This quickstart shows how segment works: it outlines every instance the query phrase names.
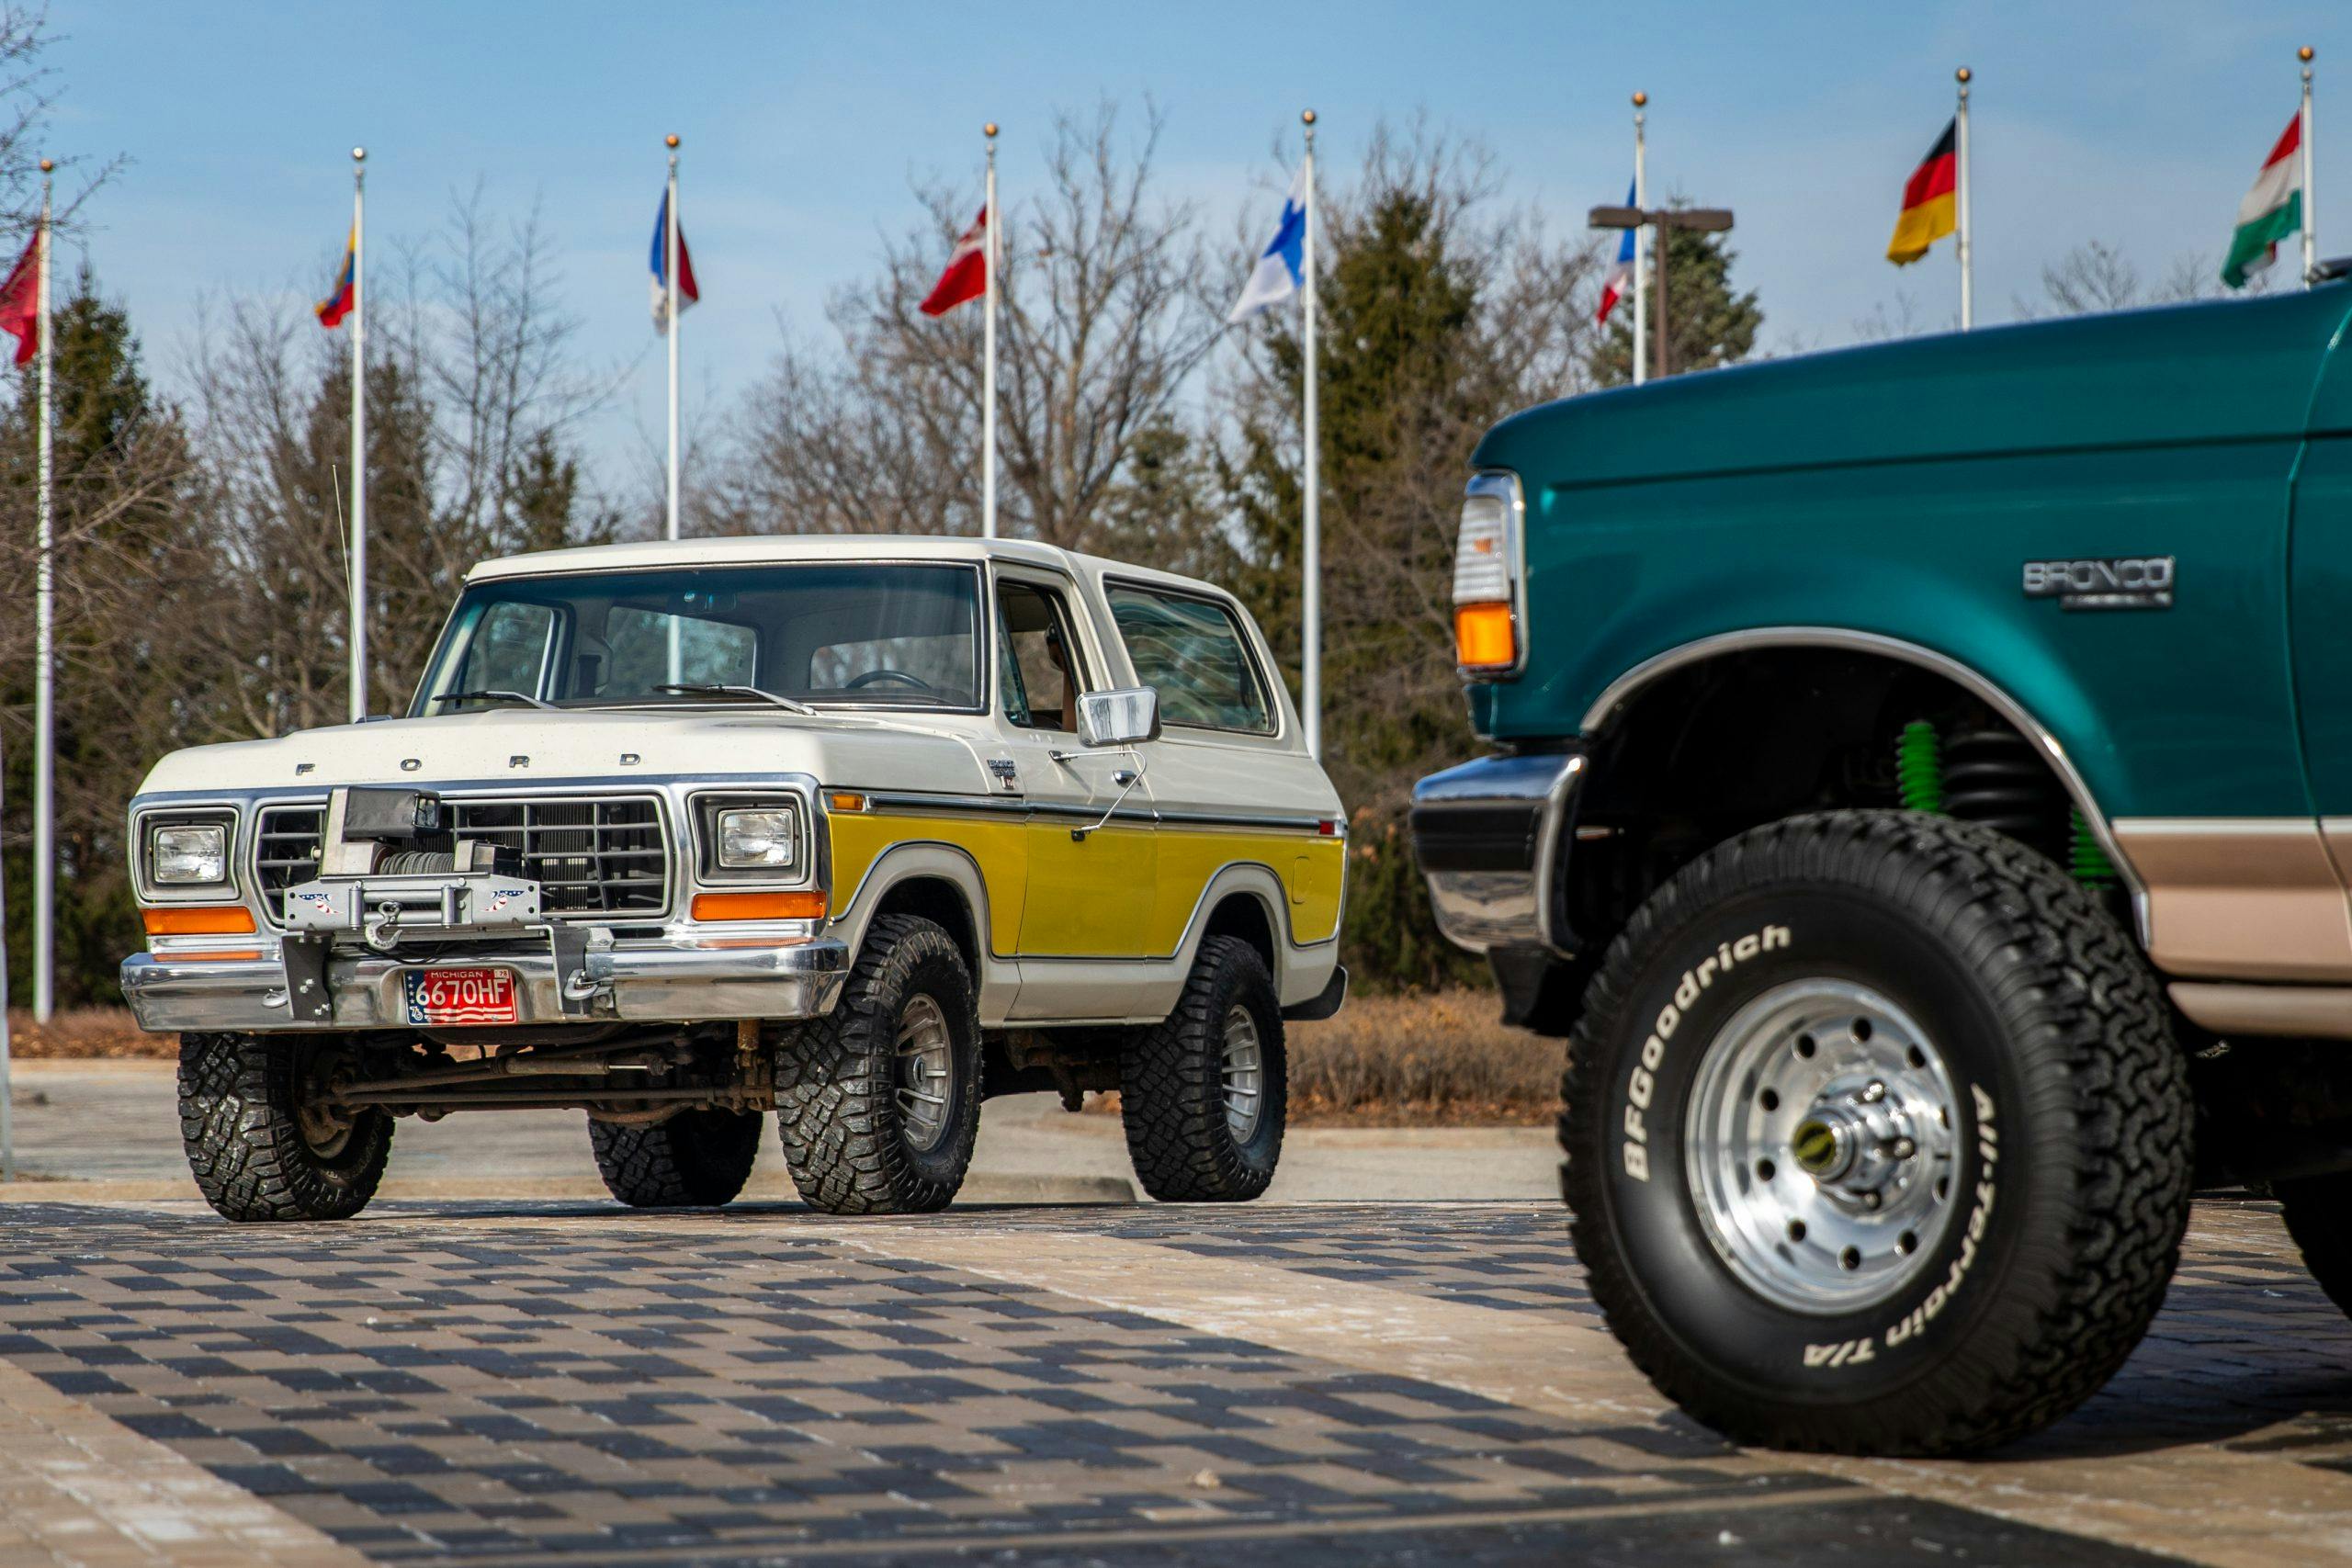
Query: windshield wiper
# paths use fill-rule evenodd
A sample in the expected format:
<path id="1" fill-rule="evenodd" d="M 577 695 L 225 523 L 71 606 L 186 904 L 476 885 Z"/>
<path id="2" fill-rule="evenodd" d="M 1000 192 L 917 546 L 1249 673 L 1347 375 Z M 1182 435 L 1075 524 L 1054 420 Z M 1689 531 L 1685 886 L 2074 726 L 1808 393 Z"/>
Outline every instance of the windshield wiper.
<path id="1" fill-rule="evenodd" d="M 484 689 L 442 694 L 435 698 L 437 703 L 449 704 L 470 701 L 494 701 L 523 705 L 535 709 L 556 712 L 555 705 L 521 692 L 503 689 Z"/>
<path id="2" fill-rule="evenodd" d="M 697 683 L 670 682 L 654 685 L 653 690 L 684 695 L 728 696 L 765 702 L 799 715 L 816 716 L 817 710 L 801 702 L 750 685 L 721 683 Z"/>

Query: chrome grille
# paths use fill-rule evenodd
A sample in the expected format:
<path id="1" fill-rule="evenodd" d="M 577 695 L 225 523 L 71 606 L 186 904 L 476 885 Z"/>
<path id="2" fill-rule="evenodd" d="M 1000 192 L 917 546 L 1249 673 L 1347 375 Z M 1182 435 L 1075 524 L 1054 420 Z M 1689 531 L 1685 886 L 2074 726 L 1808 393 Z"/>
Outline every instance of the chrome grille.
<path id="1" fill-rule="evenodd" d="M 649 796 L 592 797 L 554 796 L 487 800 L 445 799 L 448 824 L 457 838 L 488 841 L 520 852 L 523 874 L 541 884 L 543 910 L 560 915 L 659 916 L 667 906 L 669 852 L 658 803 Z M 327 808 L 323 805 L 264 807 L 258 814 L 254 854 L 254 880 L 272 920 L 282 920 L 284 891 L 318 874 Z"/>

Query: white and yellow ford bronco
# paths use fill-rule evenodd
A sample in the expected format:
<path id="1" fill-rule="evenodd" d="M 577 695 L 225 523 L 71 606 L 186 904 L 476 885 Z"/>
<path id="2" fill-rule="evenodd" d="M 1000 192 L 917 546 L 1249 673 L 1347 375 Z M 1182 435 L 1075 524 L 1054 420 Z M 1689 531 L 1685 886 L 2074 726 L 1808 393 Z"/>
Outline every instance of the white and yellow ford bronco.
<path id="1" fill-rule="evenodd" d="M 180 1033 L 181 1122 L 197 1183 L 220 1213 L 239 1220 L 343 1218 L 365 1205 L 385 1168 L 395 1117 L 526 1108 L 583 1108 L 598 1168 L 616 1198 L 641 1206 L 724 1203 L 741 1190 L 769 1109 L 801 1195 L 832 1213 L 916 1212 L 944 1207 L 963 1182 L 986 1095 L 1116 1089 L 1141 1183 L 1162 1200 L 1242 1201 L 1264 1190 L 1278 1157 L 1286 1105 L 1283 1021 L 1335 1012 L 1345 823 L 1250 616 L 1214 586 L 1025 543 L 868 537 L 736 538 L 571 549 L 486 562 L 473 570 L 405 717 L 180 751 L 158 763 L 131 806 L 132 867 L 150 948 L 123 964 L 123 989 L 144 1029 Z"/>

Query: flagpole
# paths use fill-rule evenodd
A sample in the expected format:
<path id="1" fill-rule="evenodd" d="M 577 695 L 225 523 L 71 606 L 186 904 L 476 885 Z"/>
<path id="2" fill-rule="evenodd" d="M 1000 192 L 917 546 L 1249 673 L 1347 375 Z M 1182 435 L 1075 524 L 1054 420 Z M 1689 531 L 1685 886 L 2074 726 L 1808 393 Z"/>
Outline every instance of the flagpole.
<path id="1" fill-rule="evenodd" d="M 984 328 L 982 537 L 994 539 L 998 535 L 997 481 L 997 337 L 999 287 L 999 266 L 996 122 L 988 122 L 984 128 L 988 146 L 984 205 Z"/>
<path id="2" fill-rule="evenodd" d="M 55 813 L 54 792 L 54 619 L 52 421 L 51 223 L 52 161 L 40 161 L 43 178 L 37 267 L 39 388 L 37 468 L 37 626 L 34 886 L 33 898 L 34 1017 L 47 1022 L 53 1010 Z"/>
<path id="3" fill-rule="evenodd" d="M 1973 258 L 1971 221 L 1970 99 L 1971 69 L 1963 65 L 1954 73 L 1959 88 L 1956 118 L 1956 252 L 1960 272 L 1960 327 L 1962 332 L 1973 328 Z"/>
<path id="4" fill-rule="evenodd" d="M 1647 335 L 1647 292 L 1646 270 L 1649 249 L 1646 225 L 1635 224 L 1634 231 L 1632 383 L 1639 387 L 1646 381 Z M 1634 186 L 1635 209 L 1644 211 L 1647 207 L 1645 167 L 1645 91 L 1633 93 L 1634 140 Z"/>
<path id="5" fill-rule="evenodd" d="M 13 1138 L 12 1071 L 12 1043 L 8 1022 L 9 980 L 6 941 L 0 939 L 0 1182 L 13 1181 L 16 1176 Z M 0 877 L 0 933 L 6 931 L 5 877 Z M 5 766 L 0 766 L 0 780 L 5 780 Z"/>
<path id="6" fill-rule="evenodd" d="M 665 538 L 674 541 L 680 538 L 680 446 L 681 442 L 679 316 L 682 282 L 680 268 L 680 216 L 678 207 L 678 135 L 672 133 L 664 137 L 668 154 L 664 205 L 664 332 L 667 369 L 667 452 Z M 667 680 L 673 684 L 683 680 L 682 624 L 677 616 L 669 616 L 667 638 Z"/>
<path id="7" fill-rule="evenodd" d="M 366 373 L 366 323 L 368 289 L 364 254 L 364 147 L 354 147 L 355 209 L 352 241 L 353 322 L 351 387 L 351 517 L 349 631 L 348 717 L 352 723 L 361 722 L 368 713 L 368 567 Z"/>
<path id="8" fill-rule="evenodd" d="M 2314 283 L 2317 265 L 2315 225 L 2315 191 L 2313 181 L 2312 97 L 2312 48 L 2307 45 L 2300 48 L 2301 90 L 2299 133 L 2301 171 L 2301 220 L 2303 284 L 2308 288 Z"/>
<path id="9" fill-rule="evenodd" d="M 1301 269 L 1304 363 L 1304 447 L 1302 683 L 1305 702 L 1304 737 L 1310 757 L 1321 760 L 1321 617 L 1319 509 L 1319 447 L 1317 394 L 1316 231 L 1317 202 L 1314 166 L 1316 112 L 1310 108 L 1302 112 L 1305 141 L 1305 212 Z"/>

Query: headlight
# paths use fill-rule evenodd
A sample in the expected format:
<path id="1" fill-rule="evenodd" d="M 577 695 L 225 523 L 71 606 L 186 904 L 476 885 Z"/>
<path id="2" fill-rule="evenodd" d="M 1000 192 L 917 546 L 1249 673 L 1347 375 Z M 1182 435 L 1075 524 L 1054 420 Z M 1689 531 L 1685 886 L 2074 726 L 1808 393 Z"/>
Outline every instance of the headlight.
<path id="1" fill-rule="evenodd" d="M 227 829 L 220 824 L 156 826 L 150 834 L 150 870 L 153 882 L 158 886 L 218 885 L 227 881 Z"/>
<path id="2" fill-rule="evenodd" d="M 717 815 L 718 865 L 725 870 L 791 870 L 797 863 L 798 814 L 792 807 L 785 807 L 721 809 Z"/>

